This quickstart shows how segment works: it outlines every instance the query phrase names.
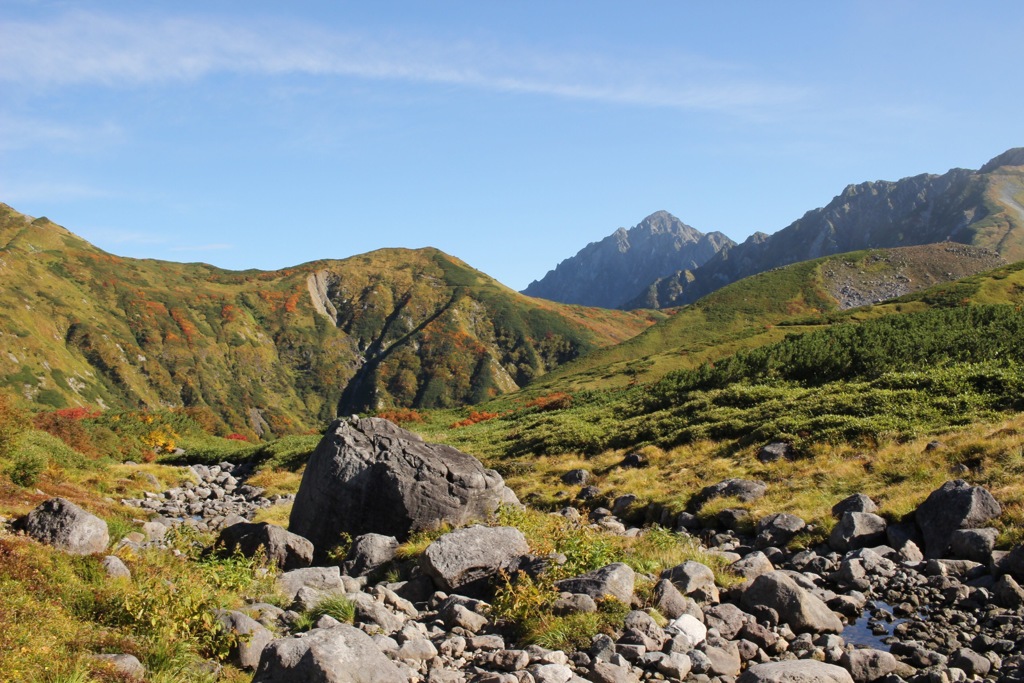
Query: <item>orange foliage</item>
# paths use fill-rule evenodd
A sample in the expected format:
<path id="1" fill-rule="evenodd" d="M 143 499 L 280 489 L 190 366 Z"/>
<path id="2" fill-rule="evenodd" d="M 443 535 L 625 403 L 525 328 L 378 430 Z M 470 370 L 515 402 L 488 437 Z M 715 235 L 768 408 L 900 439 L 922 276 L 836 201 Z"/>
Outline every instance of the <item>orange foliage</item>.
<path id="1" fill-rule="evenodd" d="M 164 304 L 160 302 L 146 301 L 145 305 L 148 310 L 155 314 L 162 315 L 167 315 L 168 311 Z"/>
<path id="2" fill-rule="evenodd" d="M 54 412 L 58 417 L 74 420 L 80 420 L 88 418 L 94 418 L 100 416 L 100 411 L 92 409 L 86 406 L 60 409 Z"/>
<path id="3" fill-rule="evenodd" d="M 87 417 L 95 417 L 99 413 L 91 413 L 85 408 L 72 408 L 40 413 L 33 417 L 33 426 L 37 429 L 47 432 L 62 441 L 71 448 L 81 453 L 91 456 L 99 456 L 90 434 L 81 424 L 81 420 Z"/>
<path id="4" fill-rule="evenodd" d="M 248 442 L 250 440 L 245 436 L 238 433 L 233 433 L 226 436 L 226 439 Z"/>
<path id="5" fill-rule="evenodd" d="M 542 411 L 551 411 L 569 408 L 572 404 L 572 396 L 564 392 L 555 392 L 550 394 L 536 398 L 527 402 L 525 407 L 535 407 Z"/>
<path id="6" fill-rule="evenodd" d="M 284 304 L 284 308 L 286 312 L 292 313 L 296 312 L 299 299 L 300 299 L 300 294 L 297 292 L 290 296 Z"/>
<path id="7" fill-rule="evenodd" d="M 198 333 L 196 326 L 187 318 L 185 313 L 180 309 L 170 309 L 170 315 L 190 343 Z"/>
<path id="8" fill-rule="evenodd" d="M 423 416 L 417 411 L 409 409 L 394 409 L 377 412 L 376 417 L 388 420 L 397 424 L 424 422 Z"/>
<path id="9" fill-rule="evenodd" d="M 498 418 L 499 414 L 495 412 L 479 411 L 471 411 L 469 417 L 463 420 L 455 422 L 450 427 L 454 429 L 469 426 L 481 422 Z"/>
<path id="10" fill-rule="evenodd" d="M 230 304 L 225 304 L 221 311 L 221 316 L 224 321 L 229 322 L 233 322 L 237 319 L 239 311 L 236 307 Z"/>

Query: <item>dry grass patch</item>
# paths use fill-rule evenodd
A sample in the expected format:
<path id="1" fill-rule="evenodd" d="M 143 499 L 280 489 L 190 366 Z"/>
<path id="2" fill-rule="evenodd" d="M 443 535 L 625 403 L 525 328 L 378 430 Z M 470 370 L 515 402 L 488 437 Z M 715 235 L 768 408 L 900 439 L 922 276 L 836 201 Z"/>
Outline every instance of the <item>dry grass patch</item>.
<path id="1" fill-rule="evenodd" d="M 301 481 L 304 468 L 297 471 L 291 471 L 284 469 L 273 469 L 260 471 L 250 477 L 245 483 L 265 489 L 265 496 L 293 494 L 297 492 Z"/>

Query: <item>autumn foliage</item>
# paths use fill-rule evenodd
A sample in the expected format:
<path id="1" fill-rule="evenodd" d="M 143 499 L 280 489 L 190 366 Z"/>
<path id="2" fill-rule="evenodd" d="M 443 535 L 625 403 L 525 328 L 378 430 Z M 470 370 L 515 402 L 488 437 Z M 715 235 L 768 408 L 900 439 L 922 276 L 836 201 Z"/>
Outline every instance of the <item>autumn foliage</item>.
<path id="1" fill-rule="evenodd" d="M 469 417 L 463 420 L 455 422 L 451 426 L 452 429 L 466 427 L 481 422 L 494 419 L 499 417 L 499 414 L 495 412 L 477 411 L 471 411 Z"/>
<path id="2" fill-rule="evenodd" d="M 572 396 L 564 392 L 555 392 L 547 395 L 538 397 L 529 401 L 525 405 L 529 408 L 536 408 L 541 411 L 549 411 L 565 409 L 571 407 L 572 403 Z"/>
<path id="3" fill-rule="evenodd" d="M 423 422 L 424 418 L 418 411 L 409 409 L 392 409 L 378 412 L 376 417 L 390 421 L 397 424 L 416 423 Z"/>

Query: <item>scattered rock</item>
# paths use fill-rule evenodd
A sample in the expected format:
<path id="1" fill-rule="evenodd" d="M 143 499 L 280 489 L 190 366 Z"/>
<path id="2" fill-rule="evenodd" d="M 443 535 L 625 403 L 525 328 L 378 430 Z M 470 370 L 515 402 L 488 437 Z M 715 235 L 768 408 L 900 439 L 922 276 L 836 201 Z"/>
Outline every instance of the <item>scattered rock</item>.
<path id="1" fill-rule="evenodd" d="M 831 510 L 832 516 L 840 520 L 845 512 L 873 513 L 877 511 L 877 505 L 872 499 L 865 495 L 858 493 L 850 496 L 835 504 Z"/>
<path id="2" fill-rule="evenodd" d="M 719 595 L 713 571 L 705 565 L 694 561 L 687 561 L 679 565 L 663 571 L 660 578 L 670 580 L 683 595 L 692 597 L 699 602 L 718 602 Z"/>
<path id="3" fill-rule="evenodd" d="M 236 611 L 222 611 L 217 613 L 218 621 L 227 633 L 235 635 L 237 639 L 231 648 L 230 655 L 237 665 L 244 669 L 255 670 L 259 663 L 262 651 L 273 639 L 272 633 L 260 623 L 243 613 Z"/>
<path id="4" fill-rule="evenodd" d="M 779 570 L 756 577 L 742 593 L 741 603 L 748 611 L 757 606 L 763 606 L 773 609 L 778 613 L 780 621 L 788 625 L 794 632 L 827 633 L 840 633 L 843 628 L 841 620 L 817 597 L 799 586 L 792 578 Z"/>
<path id="5" fill-rule="evenodd" d="M 473 526 L 451 532 L 440 537 L 428 546 L 421 559 L 421 567 L 440 590 L 468 595 L 486 594 L 489 581 L 502 570 L 508 570 L 522 556 L 529 552 L 529 547 L 521 531 L 511 527 L 495 527 Z"/>
<path id="6" fill-rule="evenodd" d="M 614 563 L 578 577 L 563 580 L 556 583 L 558 590 L 570 593 L 587 595 L 595 600 L 600 600 L 608 596 L 612 597 L 627 605 L 631 603 L 633 595 L 635 579 L 635 573 L 632 568 L 623 563 Z"/>
<path id="7" fill-rule="evenodd" d="M 399 543 L 395 537 L 371 533 L 358 536 L 354 541 L 346 557 L 345 566 L 346 573 L 352 576 L 365 576 L 394 559 Z"/>
<path id="8" fill-rule="evenodd" d="M 591 478 L 591 473 L 585 469 L 573 469 L 563 474 L 560 478 L 562 482 L 568 485 L 585 485 Z"/>
<path id="9" fill-rule="evenodd" d="M 710 500 L 720 497 L 735 497 L 744 502 L 751 502 L 764 496 L 767 490 L 767 484 L 756 480 L 734 479 L 736 478 L 722 481 L 704 488 L 696 495 L 691 503 L 694 509 L 698 510 Z"/>
<path id="10" fill-rule="evenodd" d="M 252 683 L 306 683 L 310 681 L 322 681 L 326 683 L 407 683 L 408 677 L 389 659 L 382 652 L 370 637 L 358 629 L 347 625 L 342 625 L 331 628 L 315 629 L 300 637 L 289 637 L 273 641 L 264 648 Z"/>
<path id="11" fill-rule="evenodd" d="M 142 664 L 134 655 L 126 654 L 99 654 L 92 655 L 92 659 L 111 667 L 114 671 L 131 680 L 142 680 L 145 678 L 146 670 Z"/>
<path id="12" fill-rule="evenodd" d="M 953 532 L 959 529 L 980 528 L 1001 514 L 1001 507 L 988 491 L 979 486 L 972 486 L 963 480 L 958 480 L 947 482 L 931 493 L 915 512 L 915 520 L 923 535 L 925 557 L 930 558 L 944 557 L 948 551 Z"/>
<path id="13" fill-rule="evenodd" d="M 131 573 L 129 569 L 119 557 L 112 555 L 108 555 L 101 560 L 101 564 L 108 577 L 113 578 L 122 578 L 131 579 Z"/>
<path id="14" fill-rule="evenodd" d="M 841 552 L 878 545 L 886 541 L 886 521 L 881 517 L 869 512 L 844 512 L 839 522 L 834 528 L 829 538 L 829 545 L 834 549 Z"/>
<path id="15" fill-rule="evenodd" d="M 736 679 L 736 683 L 853 683 L 853 679 L 846 670 L 838 666 L 813 660 L 790 660 L 757 664 L 751 667 Z"/>
<path id="16" fill-rule="evenodd" d="M 311 564 L 313 556 L 313 545 L 308 540 L 281 527 L 267 523 L 251 523 L 245 522 L 231 525 L 222 529 L 217 540 L 217 545 L 223 547 L 223 551 L 228 554 L 238 552 L 247 557 L 252 557 L 262 550 L 268 560 L 285 571 L 307 567 Z"/>
<path id="17" fill-rule="evenodd" d="M 774 462 L 781 459 L 790 460 L 795 460 L 795 452 L 791 443 L 780 441 L 776 441 L 765 445 L 760 448 L 756 456 L 759 461 L 763 463 L 767 463 Z"/>

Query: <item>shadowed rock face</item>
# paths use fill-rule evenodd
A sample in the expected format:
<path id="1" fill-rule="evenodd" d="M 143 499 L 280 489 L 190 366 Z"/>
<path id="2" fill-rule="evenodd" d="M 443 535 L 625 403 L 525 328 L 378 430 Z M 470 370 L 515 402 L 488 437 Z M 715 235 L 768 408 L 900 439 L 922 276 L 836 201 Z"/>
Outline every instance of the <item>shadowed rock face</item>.
<path id="1" fill-rule="evenodd" d="M 289 530 L 309 539 L 321 553 L 338 544 L 342 533 L 356 536 L 368 533 L 385 534 L 403 541 L 411 532 L 437 527 L 446 522 L 456 526 L 487 517 L 503 502 L 518 502 L 497 473 L 484 468 L 478 460 L 451 447 L 426 443 L 418 436 L 380 418 L 337 420 L 329 428 L 307 465 L 291 514 Z"/>

